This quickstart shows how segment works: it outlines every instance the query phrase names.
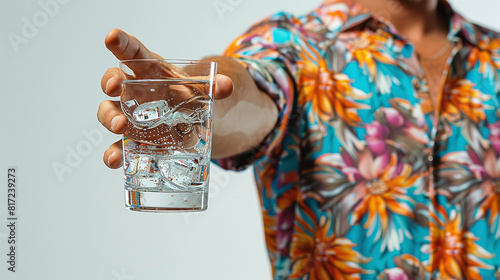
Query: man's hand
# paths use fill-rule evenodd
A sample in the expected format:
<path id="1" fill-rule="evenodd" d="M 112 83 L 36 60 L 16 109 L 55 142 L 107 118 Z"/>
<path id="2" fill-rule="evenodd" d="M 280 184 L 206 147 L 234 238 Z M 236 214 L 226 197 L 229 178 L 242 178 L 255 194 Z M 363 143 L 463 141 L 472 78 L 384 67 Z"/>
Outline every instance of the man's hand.
<path id="1" fill-rule="evenodd" d="M 113 29 L 107 35 L 105 39 L 105 45 L 119 60 L 149 58 L 160 58 L 162 57 L 150 51 L 136 38 L 118 29 Z M 98 119 L 107 129 L 116 134 L 123 134 L 127 127 L 127 119 L 121 110 L 120 102 L 107 100 L 100 104 L 97 114 Z M 119 69 L 115 67 L 107 70 L 103 76 L 101 82 L 101 88 L 107 95 L 113 97 L 120 96 L 122 92 L 122 84 L 123 80 Z M 121 139 L 111 145 L 105 152 L 103 159 L 106 165 L 111 168 L 119 168 L 122 164 L 122 146 Z M 233 91 L 233 81 L 227 76 L 218 74 L 216 77 L 216 85 L 214 93 L 214 99 L 223 99 L 231 95 Z"/>

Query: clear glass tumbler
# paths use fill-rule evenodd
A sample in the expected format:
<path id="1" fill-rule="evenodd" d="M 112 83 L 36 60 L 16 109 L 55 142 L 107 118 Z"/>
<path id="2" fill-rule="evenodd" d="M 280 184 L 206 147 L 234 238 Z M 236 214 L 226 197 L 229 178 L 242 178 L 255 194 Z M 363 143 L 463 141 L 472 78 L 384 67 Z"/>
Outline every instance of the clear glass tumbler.
<path id="1" fill-rule="evenodd" d="M 123 137 L 123 150 L 126 205 L 130 210 L 156 212 L 191 211 L 202 211 L 207 209 L 209 173 L 213 111 L 213 94 L 217 64 L 213 62 L 189 60 L 147 59 L 120 60 L 120 68 L 125 76 L 121 98 L 121 107 L 128 120 L 128 127 Z"/>

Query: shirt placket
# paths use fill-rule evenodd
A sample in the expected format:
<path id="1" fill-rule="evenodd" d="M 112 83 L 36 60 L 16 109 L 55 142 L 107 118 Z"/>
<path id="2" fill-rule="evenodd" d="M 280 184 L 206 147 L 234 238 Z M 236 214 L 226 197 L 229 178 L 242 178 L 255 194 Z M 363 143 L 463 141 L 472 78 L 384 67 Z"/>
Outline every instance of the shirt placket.
<path id="1" fill-rule="evenodd" d="M 431 123 L 429 147 L 429 153 L 427 158 L 428 170 L 428 175 L 426 180 L 430 202 L 433 206 L 429 205 L 429 211 L 435 212 L 437 208 L 436 206 L 440 203 L 437 198 L 437 193 L 435 189 L 435 182 L 440 179 L 436 177 L 436 166 L 439 162 L 439 152 L 437 149 L 436 143 L 440 141 L 443 128 L 443 125 L 441 113 L 441 105 L 444 97 L 446 98 L 444 90 L 448 80 L 454 58 L 463 46 L 462 41 L 459 37 L 454 37 L 452 40 L 453 47 L 448 59 L 443 75 L 440 82 L 440 87 L 439 94 L 436 105 L 432 104 L 438 108 L 433 108 L 431 119 Z M 435 258 L 431 255 L 429 259 L 431 267 L 434 267 L 433 262 L 439 262 L 440 260 Z M 436 244 L 435 235 L 430 235 L 430 244 Z M 420 67 L 422 74 L 423 72 L 421 65 Z M 433 274 L 430 279 L 434 279 Z M 431 98 L 429 94 L 427 98 Z M 427 78 L 423 77 L 424 81 Z M 431 226 L 429 222 L 429 227 Z"/>

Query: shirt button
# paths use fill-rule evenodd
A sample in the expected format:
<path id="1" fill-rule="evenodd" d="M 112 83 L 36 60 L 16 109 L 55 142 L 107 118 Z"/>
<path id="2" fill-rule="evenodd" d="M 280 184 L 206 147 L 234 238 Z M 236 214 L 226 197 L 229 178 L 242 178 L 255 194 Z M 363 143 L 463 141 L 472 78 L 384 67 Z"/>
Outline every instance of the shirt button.
<path id="1" fill-rule="evenodd" d="M 431 162 L 433 161 L 433 156 L 431 155 L 428 156 L 428 161 Z"/>

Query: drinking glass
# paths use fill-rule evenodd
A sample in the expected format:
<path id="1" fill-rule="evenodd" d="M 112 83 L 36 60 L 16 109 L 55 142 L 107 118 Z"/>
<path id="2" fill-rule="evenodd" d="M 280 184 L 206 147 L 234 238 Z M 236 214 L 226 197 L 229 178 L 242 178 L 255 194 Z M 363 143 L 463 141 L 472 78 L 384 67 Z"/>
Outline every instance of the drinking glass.
<path id="1" fill-rule="evenodd" d="M 120 68 L 124 76 L 123 89 L 121 96 L 121 107 L 128 120 L 128 127 L 123 136 L 123 150 L 126 208 L 137 211 L 162 212 L 185 211 L 202 211 L 207 209 L 213 111 L 213 95 L 217 63 L 194 60 L 146 59 L 120 60 Z"/>

